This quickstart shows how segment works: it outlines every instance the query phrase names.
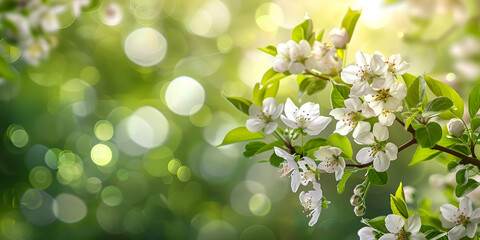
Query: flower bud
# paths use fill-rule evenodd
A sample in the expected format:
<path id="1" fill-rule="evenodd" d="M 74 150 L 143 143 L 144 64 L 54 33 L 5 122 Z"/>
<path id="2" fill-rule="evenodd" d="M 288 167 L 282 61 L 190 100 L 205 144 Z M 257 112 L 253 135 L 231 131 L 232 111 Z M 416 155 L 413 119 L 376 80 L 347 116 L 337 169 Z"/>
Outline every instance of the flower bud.
<path id="1" fill-rule="evenodd" d="M 456 118 L 453 118 L 448 122 L 447 127 L 449 134 L 450 134 L 455 137 L 461 137 L 464 131 L 465 131 L 465 127 L 461 120 Z"/>
<path id="2" fill-rule="evenodd" d="M 275 71 L 281 73 L 282 73 L 288 70 L 289 63 L 287 59 L 275 59 L 273 65 L 274 72 Z"/>
<path id="3" fill-rule="evenodd" d="M 354 212 L 356 216 L 363 216 L 365 214 L 366 208 L 364 205 L 359 205 L 361 206 L 357 206 L 354 208 Z"/>
<path id="4" fill-rule="evenodd" d="M 362 204 L 362 201 L 361 196 L 357 195 L 353 195 L 350 200 L 351 205 L 354 206 L 358 206 Z"/>
<path id="5" fill-rule="evenodd" d="M 347 43 L 348 43 L 349 39 L 349 37 L 347 32 L 344 27 L 341 30 L 337 28 L 335 28 L 331 30 L 329 34 L 329 38 L 334 47 L 339 48 L 344 48 Z"/>
<path id="6" fill-rule="evenodd" d="M 355 195 L 362 195 L 365 191 L 365 185 L 361 184 L 360 184 L 356 186 L 353 192 L 354 192 Z"/>

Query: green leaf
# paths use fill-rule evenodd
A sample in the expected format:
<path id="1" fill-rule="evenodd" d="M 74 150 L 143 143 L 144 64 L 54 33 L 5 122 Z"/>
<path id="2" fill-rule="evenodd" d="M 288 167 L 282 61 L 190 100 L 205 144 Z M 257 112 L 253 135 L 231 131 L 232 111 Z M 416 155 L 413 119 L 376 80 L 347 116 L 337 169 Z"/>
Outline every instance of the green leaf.
<path id="1" fill-rule="evenodd" d="M 266 145 L 266 143 L 259 141 L 251 141 L 245 145 L 245 149 L 243 153 L 244 156 L 248 158 L 253 156 L 256 155 L 257 151 L 261 148 Z"/>
<path id="2" fill-rule="evenodd" d="M 278 156 L 274 153 L 270 156 L 269 161 L 271 165 L 276 167 L 280 167 L 280 164 L 284 162 L 286 160 Z"/>
<path id="3" fill-rule="evenodd" d="M 229 97 L 225 95 L 223 95 L 235 108 L 244 113 L 247 115 L 249 115 L 249 108 L 252 104 L 252 102 L 246 99 L 239 97 Z"/>
<path id="4" fill-rule="evenodd" d="M 407 89 L 407 95 L 405 99 L 409 108 L 415 108 L 421 105 L 425 98 L 426 92 L 426 82 L 424 77 L 422 76 L 418 76 Z"/>
<path id="5" fill-rule="evenodd" d="M 373 169 L 369 169 L 367 173 L 367 176 L 371 183 L 375 185 L 380 185 L 378 186 L 386 185 L 388 181 L 388 173 L 386 172 L 378 172 Z"/>
<path id="6" fill-rule="evenodd" d="M 217 147 L 239 142 L 253 140 L 260 139 L 264 139 L 265 137 L 264 135 L 258 132 L 250 132 L 247 128 L 243 126 L 244 127 L 239 127 L 234 129 L 227 133 L 222 142 L 222 143 L 217 146 Z"/>
<path id="7" fill-rule="evenodd" d="M 435 150 L 434 150 L 427 148 L 422 148 L 420 145 L 416 150 L 409 165 L 410 166 L 411 166 L 420 162 L 421 162 L 433 159 L 437 156 L 442 153 L 442 152 Z"/>
<path id="8" fill-rule="evenodd" d="M 350 93 L 350 89 L 348 86 L 340 84 L 337 84 L 332 81 L 331 101 L 331 105 L 333 109 L 343 107 L 345 107 L 344 100 L 347 99 L 348 99 Z"/>
<path id="9" fill-rule="evenodd" d="M 406 73 L 402 75 L 402 77 L 407 87 L 407 88 L 414 82 L 417 77 L 414 76 L 408 73 Z"/>
<path id="10" fill-rule="evenodd" d="M 368 219 L 364 218 L 361 222 L 368 226 L 369 226 L 383 233 L 389 233 L 388 229 L 386 228 L 385 221 L 386 217 L 385 216 L 381 216 L 372 219 Z"/>
<path id="11" fill-rule="evenodd" d="M 401 198 L 391 195 L 390 196 L 390 201 L 392 212 L 393 213 L 397 215 L 401 216 L 406 219 L 408 218 L 408 212 L 406 204 Z"/>
<path id="12" fill-rule="evenodd" d="M 449 172 L 450 172 L 456 168 L 459 164 L 459 163 L 455 161 L 452 161 L 448 163 L 447 168 Z"/>
<path id="13" fill-rule="evenodd" d="M 469 179 L 467 183 L 464 185 L 457 185 L 455 192 L 456 197 L 460 198 L 461 197 L 469 193 L 477 188 L 480 184 L 476 181 L 472 179 Z"/>
<path id="14" fill-rule="evenodd" d="M 405 124 L 405 130 L 408 130 L 409 127 L 415 118 L 416 116 L 419 112 L 420 111 L 415 111 L 411 116 L 406 119 Z"/>
<path id="15" fill-rule="evenodd" d="M 447 97 L 443 96 L 441 96 L 433 99 L 427 103 L 425 107 L 424 112 L 422 115 L 424 117 L 429 117 L 440 114 L 440 113 L 445 111 L 449 109 L 454 105 L 452 100 Z"/>
<path id="16" fill-rule="evenodd" d="M 304 150 L 305 152 L 310 150 L 313 149 L 317 148 L 317 150 L 320 146 L 324 146 L 328 145 L 327 140 L 323 138 L 315 138 L 307 141 L 304 145 Z"/>
<path id="17" fill-rule="evenodd" d="M 458 185 L 464 185 L 466 184 L 468 180 L 468 176 L 466 176 L 467 170 L 468 169 L 460 169 L 460 170 L 456 172 L 456 181 Z"/>
<path id="18" fill-rule="evenodd" d="M 291 39 L 298 43 L 300 42 L 300 40 L 304 39 L 312 44 L 314 39 L 313 27 L 313 23 L 311 19 L 308 16 L 302 23 L 298 25 L 292 30 L 292 34 Z"/>
<path id="19" fill-rule="evenodd" d="M 454 105 L 450 111 L 456 115 L 457 117 L 462 118 L 463 116 L 464 108 L 464 104 L 462 99 L 456 91 L 447 85 L 439 81 L 434 79 L 427 75 L 425 75 L 425 79 L 428 86 L 433 93 L 437 96 L 445 96 L 449 98 L 453 101 Z"/>
<path id="20" fill-rule="evenodd" d="M 284 78 L 288 76 L 288 74 L 280 73 L 279 73 L 274 70 L 273 71 L 273 67 L 271 68 L 265 72 L 262 78 L 261 85 L 267 85 L 272 83 L 277 82 Z"/>
<path id="21" fill-rule="evenodd" d="M 353 155 L 353 151 L 351 145 L 351 144 L 348 138 L 337 133 L 334 133 L 328 137 L 327 142 L 330 146 L 336 147 L 340 149 L 341 149 L 342 153 L 343 156 L 348 159 L 351 159 Z"/>
<path id="22" fill-rule="evenodd" d="M 406 202 L 405 198 L 405 194 L 403 189 L 403 185 L 401 181 L 399 185 L 399 186 L 396 191 L 395 196 L 399 198 L 405 202 Z"/>
<path id="23" fill-rule="evenodd" d="M 262 85 L 259 83 L 256 84 L 253 89 L 253 102 L 257 105 L 262 106 L 263 102 L 263 100 L 269 97 L 275 97 L 278 91 L 279 86 L 279 82 L 278 81 L 271 83 L 268 85 Z"/>
<path id="24" fill-rule="evenodd" d="M 317 92 L 323 90 L 326 86 L 328 81 L 315 78 L 316 77 L 302 75 L 298 75 L 297 78 L 297 83 L 299 87 L 299 89 L 298 98 L 301 99 L 306 92 L 309 96 Z"/>
<path id="25" fill-rule="evenodd" d="M 269 45 L 263 48 L 257 48 L 260 50 L 264 52 L 273 56 L 276 56 L 277 55 L 277 51 L 276 47 L 272 45 Z"/>
<path id="26" fill-rule="evenodd" d="M 325 29 L 324 29 L 320 30 L 320 31 L 317 35 L 315 39 L 317 41 L 322 42 L 323 34 L 324 36 Z"/>
<path id="27" fill-rule="evenodd" d="M 15 78 L 11 69 L 9 65 L 3 57 L 0 57 L 0 78 L 4 78 L 4 79 L 12 81 L 16 79 Z"/>
<path id="28" fill-rule="evenodd" d="M 416 130 L 415 135 L 417 142 L 424 148 L 431 148 L 434 146 L 441 140 L 442 136 L 442 130 L 441 126 L 437 123 L 432 121 L 427 123 L 427 125 Z"/>
<path id="29" fill-rule="evenodd" d="M 348 41 L 349 43 L 351 39 L 357 22 L 361 14 L 361 10 L 355 11 L 353 11 L 349 6 L 349 8 L 342 21 L 341 27 L 344 28 L 347 32 L 349 37 L 349 41 Z"/>
<path id="30" fill-rule="evenodd" d="M 259 154 L 267 151 L 275 149 L 273 148 L 276 147 L 281 147 L 279 148 L 283 147 L 284 143 L 280 141 L 274 141 L 276 142 L 272 142 L 265 145 L 259 149 L 257 151 L 255 154 Z"/>
<path id="31" fill-rule="evenodd" d="M 469 109 L 469 113 L 472 119 L 474 117 L 480 108 L 480 83 L 477 83 L 471 91 L 469 95 L 468 101 Z"/>
<path id="32" fill-rule="evenodd" d="M 476 131 L 479 126 L 480 128 L 480 117 L 476 117 L 472 119 L 470 123 L 471 129 L 472 131 Z"/>
<path id="33" fill-rule="evenodd" d="M 345 185 L 348 179 L 353 173 L 354 172 L 349 171 L 345 171 L 343 176 L 340 180 L 337 185 L 337 191 L 339 194 L 343 193 L 344 189 L 345 189 Z"/>

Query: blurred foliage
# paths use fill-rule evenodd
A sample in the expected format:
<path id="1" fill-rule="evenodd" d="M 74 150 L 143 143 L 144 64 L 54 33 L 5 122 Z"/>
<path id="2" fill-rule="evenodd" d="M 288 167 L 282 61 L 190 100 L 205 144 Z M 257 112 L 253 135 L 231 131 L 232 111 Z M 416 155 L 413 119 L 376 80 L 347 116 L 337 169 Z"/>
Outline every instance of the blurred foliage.
<path id="1" fill-rule="evenodd" d="M 61 30 L 54 36 L 56 44 L 47 58 L 36 65 L 28 65 L 21 56 L 18 46 L 12 45 L 5 39 L 1 40 L 2 56 L 12 69 L 13 81 L 0 80 L 0 131 L 3 135 L 3 146 L 0 150 L 0 192 L 2 196 L 0 207 L 0 236 L 7 239 L 298 239 L 357 239 L 356 230 L 362 225 L 349 209 L 340 206 L 349 201 L 350 194 L 337 195 L 334 178 L 322 179 L 325 195 L 331 196 L 333 202 L 314 228 L 309 228 L 295 196 L 288 191 L 288 180 L 279 178 L 275 168 L 266 163 L 256 163 L 268 156 L 251 159 L 242 156 L 242 146 L 238 145 L 216 148 L 227 131 L 240 124 L 236 119 L 248 119 L 231 107 L 221 94 L 251 98 L 248 91 L 271 65 L 271 59 L 255 48 L 287 41 L 291 30 L 308 13 L 316 25 L 328 30 L 336 27 L 348 6 L 356 9 L 363 8 L 350 49 L 360 49 L 372 53 L 378 49 L 387 55 L 402 53 L 412 65 L 412 74 L 432 73 L 465 94 L 477 77 L 470 78 L 456 67 L 459 61 L 469 61 L 468 71 L 478 71 L 479 49 L 474 55 L 471 46 L 458 45 L 461 51 L 449 49 L 468 38 L 477 41 L 480 37 L 477 1 L 466 0 L 464 4 L 469 20 L 460 25 L 452 20 L 451 13 L 433 13 L 426 18 L 431 27 L 422 31 L 422 39 L 412 38 L 422 23 L 408 15 L 410 2 L 397 1 L 386 7 L 382 1 L 295 1 L 145 0 L 99 1 L 75 19 L 60 15 Z M 430 162 L 427 168 L 407 168 L 413 152 L 404 151 L 392 165 L 397 170 L 391 172 L 387 187 L 372 191 L 369 197 L 367 218 L 385 214 L 389 207 L 382 204 L 396 188 L 396 182 L 417 187 L 417 196 L 434 194 L 426 178 L 430 173 L 444 170 Z M 122 14 L 118 24 L 112 24 L 105 17 L 112 1 L 119 5 Z M 316 95 L 303 97 L 318 100 L 325 115 L 330 109 L 328 96 Z M 283 89 L 296 89 L 296 79 L 282 81 Z M 344 189 L 349 193 L 360 180 L 353 177 Z M 293 90 L 279 93 L 280 99 L 297 95 Z M 459 25 L 448 37 L 442 35 L 453 24 Z M 408 137 L 392 134 L 393 140 L 404 141 Z M 347 53 L 349 63 L 354 60 L 354 50 Z M 436 43 L 425 42 L 423 37 L 437 39 Z"/>

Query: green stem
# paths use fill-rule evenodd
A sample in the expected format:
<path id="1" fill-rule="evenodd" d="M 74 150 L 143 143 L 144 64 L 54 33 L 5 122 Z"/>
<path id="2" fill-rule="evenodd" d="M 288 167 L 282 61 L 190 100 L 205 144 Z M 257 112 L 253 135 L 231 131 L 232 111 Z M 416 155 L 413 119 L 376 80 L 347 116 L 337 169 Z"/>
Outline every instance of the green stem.
<path id="1" fill-rule="evenodd" d="M 371 183 L 372 182 L 368 181 L 368 177 L 366 180 L 367 184 L 366 182 L 366 187 L 362 197 L 362 202 L 365 203 L 365 199 L 368 191 L 371 184 Z"/>

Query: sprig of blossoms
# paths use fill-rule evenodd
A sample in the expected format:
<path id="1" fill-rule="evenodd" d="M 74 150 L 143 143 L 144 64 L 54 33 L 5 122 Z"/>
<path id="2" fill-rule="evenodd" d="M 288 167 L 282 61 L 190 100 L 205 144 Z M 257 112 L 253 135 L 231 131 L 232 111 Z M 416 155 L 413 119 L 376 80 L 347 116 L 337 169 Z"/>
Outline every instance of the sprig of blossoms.
<path id="1" fill-rule="evenodd" d="M 458 240 L 466 236 L 473 238 L 476 232 L 478 224 L 480 221 L 480 208 L 473 210 L 472 206 L 472 202 L 467 196 L 461 200 L 458 208 L 450 204 L 445 204 L 441 206 L 440 210 L 442 214 L 440 217 L 443 227 L 449 229 L 448 236 L 449 240 Z"/>
<path id="2" fill-rule="evenodd" d="M 0 24 L 4 26 L 3 31 L 5 39 L 10 43 L 19 47 L 22 51 L 23 59 L 33 65 L 38 65 L 40 61 L 47 58 L 51 49 L 55 44 L 53 34 L 57 32 L 61 27 L 58 17 L 62 14 L 70 7 L 74 15 L 79 17 L 81 8 L 90 5 L 90 0 L 73 0 L 49 3 L 48 1 L 32 0 L 26 1 L 25 0 L 15 1 L 9 5 L 9 9 L 4 14 L 0 14 Z"/>

